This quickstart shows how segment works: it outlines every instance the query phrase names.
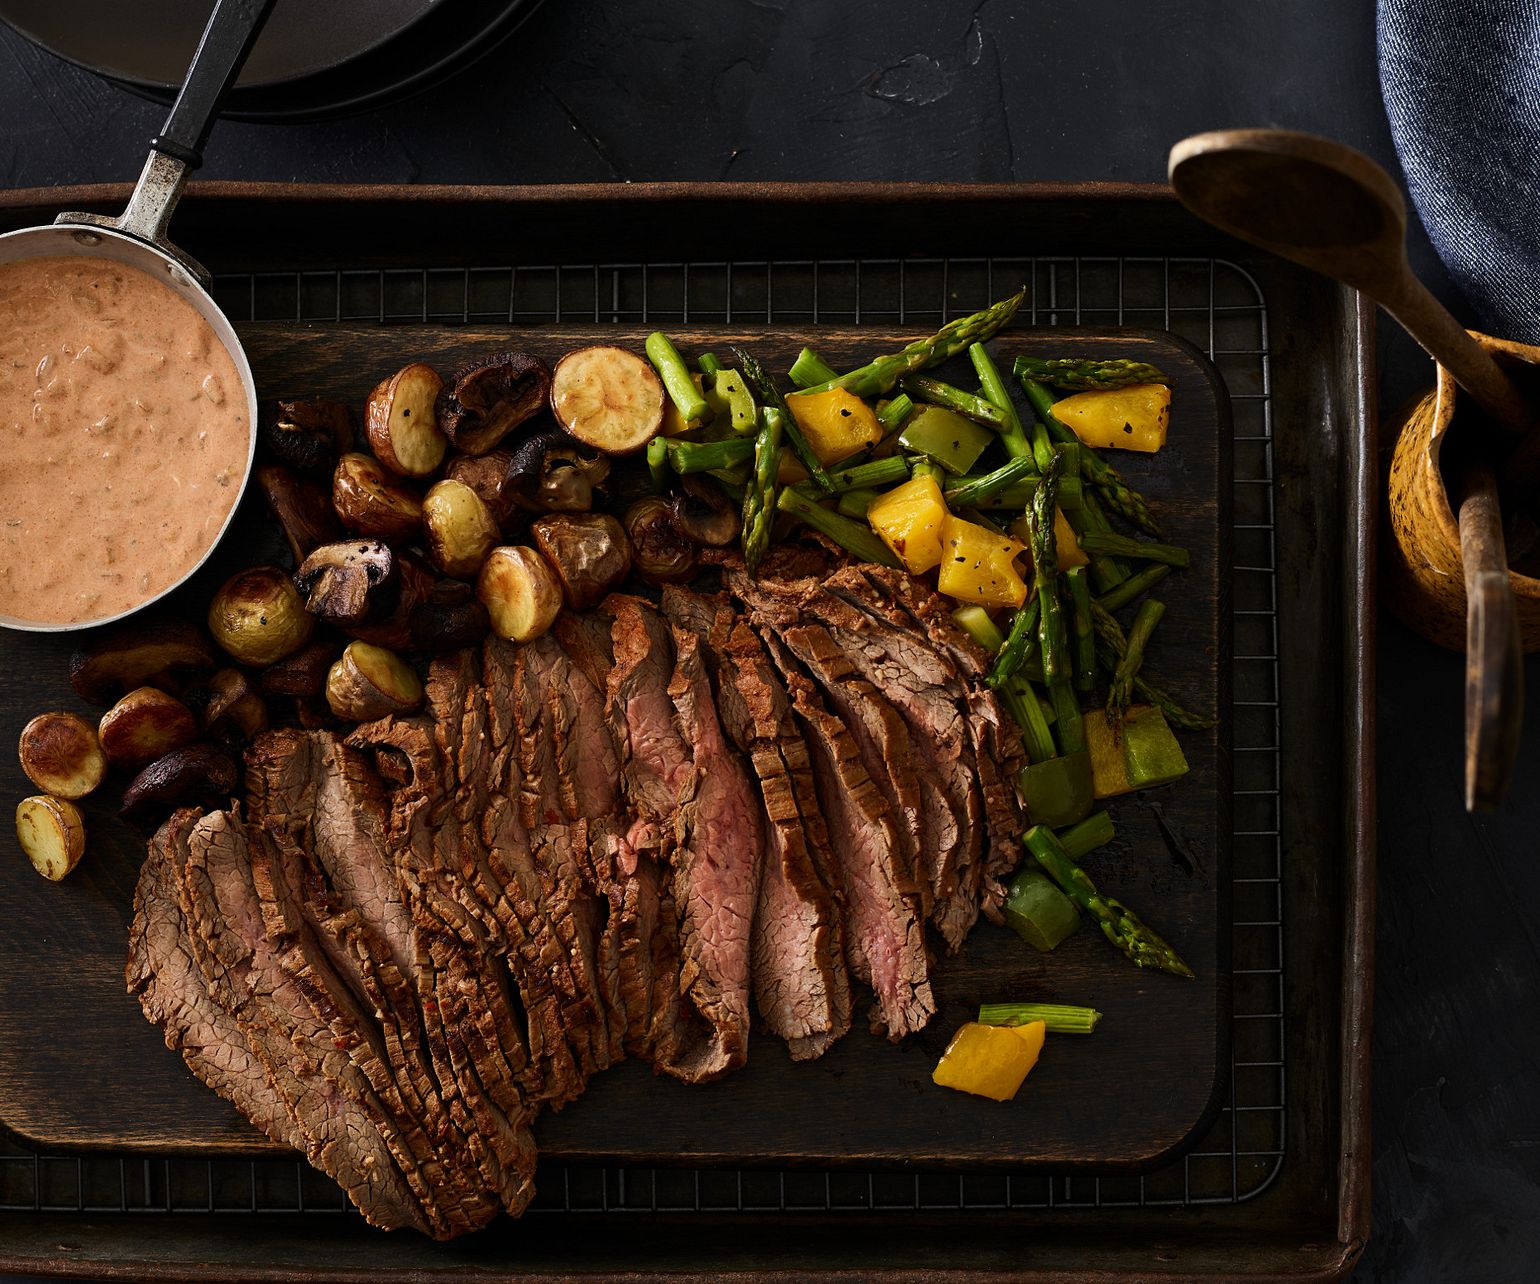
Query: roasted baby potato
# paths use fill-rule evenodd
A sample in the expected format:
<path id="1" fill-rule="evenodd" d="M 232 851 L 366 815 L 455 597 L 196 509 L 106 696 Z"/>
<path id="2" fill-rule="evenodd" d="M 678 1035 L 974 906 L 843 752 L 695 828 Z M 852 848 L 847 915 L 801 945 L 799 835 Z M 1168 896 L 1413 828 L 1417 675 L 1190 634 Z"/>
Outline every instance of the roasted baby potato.
<path id="1" fill-rule="evenodd" d="M 400 584 L 394 556 L 387 545 L 379 541 L 353 540 L 327 544 L 314 549 L 295 572 L 294 581 L 299 591 L 306 595 L 306 608 L 313 615 L 342 627 L 387 618 L 398 605 Z"/>
<path id="2" fill-rule="evenodd" d="M 262 670 L 257 679 L 259 689 L 265 694 L 301 697 L 319 696 L 324 691 L 326 676 L 339 651 L 338 645 L 325 641 L 311 643 L 293 654 Z"/>
<path id="3" fill-rule="evenodd" d="M 107 707 L 126 691 L 136 688 L 167 672 L 206 674 L 218 665 L 217 651 L 199 627 L 182 621 L 150 624 L 132 621 L 95 635 L 71 655 L 69 680 L 77 695 L 89 703 Z"/>
<path id="4" fill-rule="evenodd" d="M 433 484 L 423 501 L 423 516 L 428 557 L 438 571 L 453 577 L 468 577 L 476 573 L 489 550 L 497 543 L 499 532 L 497 524 L 487 507 L 472 488 L 460 480 L 446 479 Z"/>
<path id="5" fill-rule="evenodd" d="M 367 722 L 389 715 L 409 713 L 421 706 L 424 696 L 423 684 L 410 666 L 392 651 L 360 641 L 351 642 L 329 672 L 326 685 L 326 700 L 334 714 L 348 721 Z"/>
<path id="6" fill-rule="evenodd" d="M 627 454 L 643 448 L 661 430 L 665 390 L 649 363 L 633 352 L 615 346 L 593 346 L 567 353 L 553 370 L 550 397 L 552 411 L 561 427 L 580 442 L 611 455 Z"/>
<path id="7" fill-rule="evenodd" d="M 389 474 L 375 459 L 360 453 L 349 453 L 340 458 L 333 477 L 331 504 L 344 526 L 357 534 L 391 543 L 410 542 L 416 538 L 421 528 L 421 500 L 417 493 Z"/>
<path id="8" fill-rule="evenodd" d="M 158 810 L 169 810 L 180 804 L 202 799 L 215 800 L 228 797 L 236 788 L 239 775 L 236 763 L 228 753 L 207 744 L 199 743 L 186 746 L 167 754 L 144 767 L 125 789 L 121 811 L 125 815 L 145 814 Z"/>
<path id="9" fill-rule="evenodd" d="M 145 686 L 127 694 L 102 716 L 96 733 L 109 765 L 135 772 L 151 761 L 193 742 L 199 735 L 198 722 L 183 702 L 157 688 Z"/>
<path id="10" fill-rule="evenodd" d="M 543 361 L 529 353 L 506 352 L 458 371 L 440 397 L 438 405 L 438 425 L 459 450 L 476 456 L 494 448 L 508 433 L 543 409 L 549 396 L 551 373 Z"/>
<path id="11" fill-rule="evenodd" d="M 323 489 L 313 481 L 299 476 L 288 468 L 276 465 L 266 465 L 256 470 L 255 478 L 270 508 L 283 530 L 296 563 L 302 562 L 316 547 L 341 538 L 344 533 L 337 514 Z"/>
<path id="12" fill-rule="evenodd" d="M 318 398 L 304 401 L 277 401 L 265 404 L 259 419 L 259 441 L 266 453 L 280 464 L 299 472 L 319 476 L 329 476 L 339 456 L 352 448 L 353 433 L 349 411 L 345 404 Z"/>
<path id="13" fill-rule="evenodd" d="M 310 638 L 316 619 L 307 610 L 290 576 L 278 567 L 260 566 L 244 570 L 229 578 L 216 594 L 208 612 L 208 626 L 216 642 L 238 662 L 258 667 L 268 665 L 301 648 Z"/>
<path id="14" fill-rule="evenodd" d="M 477 578 L 477 595 L 488 611 L 492 630 L 499 636 L 517 642 L 529 641 L 543 634 L 555 619 L 562 606 L 562 588 L 555 571 L 535 549 L 524 546 L 501 546 L 490 550 Z"/>
<path id="15" fill-rule="evenodd" d="M 92 792 L 101 782 L 107 767 L 107 761 L 94 727 L 78 716 L 69 712 L 53 711 L 36 716 L 22 729 L 18 750 L 21 767 L 28 779 L 46 793 L 64 799 L 78 799 Z"/>
<path id="16" fill-rule="evenodd" d="M 382 465 L 401 476 L 424 477 L 434 473 L 443 459 L 448 443 L 437 422 L 436 404 L 443 387 L 442 377 L 426 364 L 418 362 L 407 366 L 379 384 L 368 397 L 365 412 L 365 426 L 369 445 Z"/>
<path id="17" fill-rule="evenodd" d="M 595 605 L 625 578 L 631 567 L 631 548 L 623 528 L 612 515 L 601 514 L 553 514 L 532 523 L 531 532 L 538 549 L 559 577 L 566 603 L 576 610 Z"/>
<path id="18" fill-rule="evenodd" d="M 250 678 L 241 669 L 225 668 L 216 672 L 209 680 L 211 696 L 202 718 L 204 732 L 222 741 L 248 742 L 267 728 L 269 720 L 266 703 Z"/>
<path id="19" fill-rule="evenodd" d="M 18 843 L 36 870 L 51 881 L 61 881 L 79 862 L 84 852 L 86 835 L 83 815 L 72 802 L 48 794 L 24 798 L 17 806 L 15 824 Z"/>

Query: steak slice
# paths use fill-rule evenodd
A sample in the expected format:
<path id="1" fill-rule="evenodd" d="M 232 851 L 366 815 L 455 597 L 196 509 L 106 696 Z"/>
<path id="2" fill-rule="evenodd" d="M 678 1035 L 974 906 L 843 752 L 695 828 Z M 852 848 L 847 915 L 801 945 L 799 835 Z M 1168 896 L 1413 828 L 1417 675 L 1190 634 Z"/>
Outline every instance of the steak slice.
<path id="1" fill-rule="evenodd" d="M 174 814 L 151 839 L 136 888 L 126 976 L 129 993 L 137 997 L 148 1019 L 162 1028 L 168 1047 L 179 1052 L 194 1075 L 226 1099 L 274 1142 L 303 1151 L 305 1139 L 263 1058 L 253 1050 L 232 1013 L 213 998 L 195 957 L 191 930 L 182 914 L 178 893 L 179 875 L 172 837 L 183 846 L 200 813 L 186 808 Z"/>
<path id="2" fill-rule="evenodd" d="M 845 955 L 854 974 L 873 988 L 878 1000 L 872 1022 L 873 1031 L 884 1028 L 893 1042 L 924 1027 L 935 1012 L 918 893 L 900 855 L 897 833 L 878 790 L 862 764 L 859 747 L 842 722 L 828 711 L 811 681 L 799 671 L 789 650 L 770 633 L 764 641 L 784 680 L 810 750 L 817 794 L 839 862 L 844 892 Z"/>
<path id="3" fill-rule="evenodd" d="M 670 587 L 663 594 L 663 611 L 679 629 L 707 639 L 715 670 L 717 705 L 724 729 L 753 766 L 766 819 L 765 854 L 751 940 L 756 1005 L 772 1032 L 786 1040 L 794 1060 L 816 1058 L 849 1029 L 850 999 L 836 898 L 818 865 L 833 870 L 827 829 L 818 805 L 806 745 L 795 728 L 789 703 L 758 640 L 750 628 L 736 618 L 726 602 Z"/>

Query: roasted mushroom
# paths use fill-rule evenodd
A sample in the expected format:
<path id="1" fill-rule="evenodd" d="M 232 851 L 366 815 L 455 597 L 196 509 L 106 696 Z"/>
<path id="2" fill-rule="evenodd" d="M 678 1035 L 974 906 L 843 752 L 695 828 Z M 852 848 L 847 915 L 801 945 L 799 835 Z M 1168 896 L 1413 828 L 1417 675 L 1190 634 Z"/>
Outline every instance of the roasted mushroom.
<path id="1" fill-rule="evenodd" d="M 534 549 L 524 546 L 501 546 L 491 550 L 478 575 L 477 595 L 489 613 L 491 628 L 499 637 L 518 642 L 530 641 L 544 633 L 555 619 L 562 606 L 561 584 L 549 563 Z"/>
<path id="2" fill-rule="evenodd" d="M 325 544 L 312 551 L 295 573 L 294 580 L 299 591 L 306 596 L 306 608 L 311 614 L 339 626 L 366 623 L 387 618 L 398 605 L 400 584 L 394 555 L 388 545 L 378 541 L 353 540 Z"/>
<path id="3" fill-rule="evenodd" d="M 421 528 L 421 500 L 416 492 L 389 474 L 371 457 L 355 452 L 344 455 L 339 461 L 333 477 L 332 504 L 343 525 L 357 534 L 393 543 L 414 541 Z"/>
<path id="4" fill-rule="evenodd" d="M 346 720 L 364 722 L 395 714 L 409 713 L 420 706 L 425 695 L 420 679 L 407 663 L 391 650 L 354 640 L 344 651 L 342 657 L 331 667 L 326 684 L 326 699 L 333 713 Z"/>
<path id="5" fill-rule="evenodd" d="M 315 625 L 315 617 L 307 611 L 289 575 L 278 567 L 259 566 L 236 573 L 217 591 L 208 613 L 208 626 L 217 643 L 238 662 L 255 666 L 266 666 L 294 652 L 308 641 Z"/>
<path id="6" fill-rule="evenodd" d="M 543 361 L 528 353 L 506 352 L 459 371 L 440 395 L 437 413 L 440 428 L 460 451 L 476 456 L 491 450 L 513 429 L 544 409 L 550 391 L 551 373 Z"/>
<path id="7" fill-rule="evenodd" d="M 352 637 L 394 650 L 405 650 L 411 647 L 411 613 L 418 604 L 429 599 L 437 580 L 436 572 L 420 557 L 410 552 L 397 554 L 396 562 L 400 583 L 396 608 L 388 617 L 378 621 L 344 626 L 343 631 Z"/>
<path id="8" fill-rule="evenodd" d="M 675 521 L 681 533 L 697 543 L 717 547 L 726 546 L 737 539 L 741 526 L 739 510 L 714 480 L 687 474 L 679 479 L 682 492 L 673 502 Z"/>
<path id="9" fill-rule="evenodd" d="M 410 647 L 413 651 L 437 653 L 474 645 L 485 638 L 490 628 L 490 618 L 487 608 L 472 594 L 467 600 L 453 603 L 430 601 L 420 603 L 410 612 Z"/>
<path id="10" fill-rule="evenodd" d="M 288 468 L 277 465 L 266 465 L 256 470 L 256 479 L 270 508 L 284 532 L 297 565 L 317 547 L 342 537 L 344 533 L 336 512 L 323 489 L 314 482 L 299 476 Z"/>
<path id="11" fill-rule="evenodd" d="M 497 522 L 474 490 L 464 482 L 445 478 L 432 486 L 423 500 L 424 529 L 429 560 L 443 573 L 453 577 L 472 576 L 477 572 L 488 551 L 497 543 L 499 532 Z"/>
<path id="12" fill-rule="evenodd" d="M 89 703 L 107 707 L 125 692 L 169 672 L 205 674 L 213 670 L 218 662 L 217 652 L 201 628 L 182 621 L 153 624 L 131 621 L 95 635 L 71 656 L 69 677 L 76 694 Z"/>
<path id="13" fill-rule="evenodd" d="M 235 790 L 239 774 L 235 761 L 225 752 L 207 744 L 199 743 L 175 750 L 147 765 L 130 783 L 124 792 L 121 813 L 126 816 L 158 810 L 167 810 L 186 802 L 227 797 Z"/>
<path id="14" fill-rule="evenodd" d="M 365 413 L 366 434 L 370 446 L 380 463 L 397 474 L 410 477 L 426 477 L 434 472 L 442 460 L 448 444 L 436 421 L 436 404 L 443 385 L 442 377 L 426 364 L 418 362 L 407 366 L 379 384 L 368 396 Z"/>
<path id="15" fill-rule="evenodd" d="M 204 731 L 222 742 L 238 744 L 248 742 L 268 727 L 268 712 L 266 703 L 248 676 L 240 669 L 226 668 L 216 672 L 209 680 L 211 696 L 202 718 Z"/>
<path id="16" fill-rule="evenodd" d="M 78 799 L 90 793 L 100 784 L 108 765 L 94 726 L 76 715 L 61 710 L 39 714 L 25 725 L 19 739 L 18 754 L 23 773 L 45 793 L 64 799 Z"/>
<path id="17" fill-rule="evenodd" d="M 317 398 L 304 401 L 278 401 L 265 404 L 259 421 L 259 440 L 265 451 L 280 464 L 299 472 L 319 476 L 329 476 L 341 454 L 352 448 L 353 434 L 348 407 L 341 403 Z"/>
<path id="18" fill-rule="evenodd" d="M 52 881 L 60 881 L 76 866 L 84 853 L 86 834 L 82 813 L 73 803 L 49 794 L 24 798 L 16 808 L 15 829 L 19 845 L 37 871 Z"/>
<path id="19" fill-rule="evenodd" d="M 553 514 L 532 523 L 531 533 L 540 552 L 555 570 L 561 582 L 565 600 L 574 610 L 594 606 L 624 579 L 631 566 L 631 550 L 625 532 L 618 521 L 610 514 Z"/>
<path id="20" fill-rule="evenodd" d="M 647 496 L 633 503 L 626 512 L 623 524 L 633 552 L 633 568 L 643 581 L 655 585 L 686 582 L 694 577 L 698 568 L 696 544 L 681 531 L 675 519 L 674 503 L 659 496 Z"/>
<path id="21" fill-rule="evenodd" d="M 507 477 L 517 502 L 526 508 L 542 512 L 584 512 L 592 507 L 594 489 L 603 483 L 611 471 L 608 457 L 585 450 L 564 433 L 548 432 L 527 438 L 515 451 L 508 466 Z"/>
<path id="22" fill-rule="evenodd" d="M 157 688 L 145 686 L 127 694 L 102 716 L 96 734 L 107 760 L 113 767 L 136 771 L 151 761 L 193 742 L 199 734 L 197 719 L 183 702 Z"/>
<path id="23" fill-rule="evenodd" d="M 262 670 L 257 679 L 260 690 L 265 694 L 301 697 L 319 696 L 324 690 L 327 673 L 339 652 L 338 644 L 323 641 L 309 644 L 293 654 Z"/>

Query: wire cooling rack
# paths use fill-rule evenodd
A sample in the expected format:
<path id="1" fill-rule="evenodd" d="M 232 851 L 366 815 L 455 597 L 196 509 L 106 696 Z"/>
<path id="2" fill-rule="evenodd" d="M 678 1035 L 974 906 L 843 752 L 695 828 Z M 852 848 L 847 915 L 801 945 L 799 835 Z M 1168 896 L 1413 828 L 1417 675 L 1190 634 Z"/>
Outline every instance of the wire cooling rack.
<path id="1" fill-rule="evenodd" d="M 1233 403 L 1233 1020 L 1229 1096 L 1212 1127 L 1192 1151 L 1155 1172 L 1133 1177 L 1006 1173 L 647 1168 L 542 1163 L 532 1215 L 632 1212 L 833 1213 L 1215 1205 L 1254 1199 L 1273 1181 L 1286 1155 L 1278 646 L 1269 334 L 1266 302 L 1255 280 L 1235 264 L 1207 258 L 1045 258 L 848 260 L 510 266 L 475 269 L 340 269 L 221 277 L 214 295 L 233 321 L 354 321 L 535 324 L 561 321 L 912 325 L 924 330 L 997 297 L 996 283 L 1029 282 L 1029 302 L 1019 320 L 1036 325 L 1128 325 L 1170 331 L 1205 350 L 1226 381 Z M 195 1214 L 217 1212 L 353 1214 L 336 1186 L 301 1160 L 151 1160 L 35 1154 L 0 1139 L 0 1210 Z"/>

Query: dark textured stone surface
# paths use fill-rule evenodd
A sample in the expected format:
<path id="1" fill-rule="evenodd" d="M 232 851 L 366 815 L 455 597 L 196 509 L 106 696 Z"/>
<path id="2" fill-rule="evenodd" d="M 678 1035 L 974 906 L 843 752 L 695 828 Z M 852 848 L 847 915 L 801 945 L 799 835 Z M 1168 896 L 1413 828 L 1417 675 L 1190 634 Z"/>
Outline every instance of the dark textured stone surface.
<path id="1" fill-rule="evenodd" d="M 1371 5 L 1328 0 L 1119 0 L 923 3 L 919 0 L 627 0 L 552 0 L 508 45 L 432 95 L 355 119 L 296 127 L 223 124 L 214 134 L 207 177 L 402 182 L 534 181 L 673 178 L 1160 179 L 1169 143 L 1198 129 L 1266 123 L 1328 132 L 1394 165 L 1375 80 Z M 1540 861 L 1540 667 L 1530 663 L 1529 738 L 1518 767 L 1516 797 L 1500 817 L 1470 821 L 1460 808 L 1461 663 L 1383 620 L 1380 650 L 1380 875 L 1375 1097 L 1375 1236 L 1357 1276 L 1367 1281 L 1530 1280 L 1540 1264 L 1540 1030 L 1531 1018 L 1540 985 Z M 0 177 L 15 186 L 130 178 L 162 110 L 65 66 L 0 30 Z M 1393 410 L 1427 375 L 1426 364 L 1399 334 L 1381 339 L 1382 403 Z M 1440 289 L 1445 284 L 1419 236 L 1413 262 Z"/>

